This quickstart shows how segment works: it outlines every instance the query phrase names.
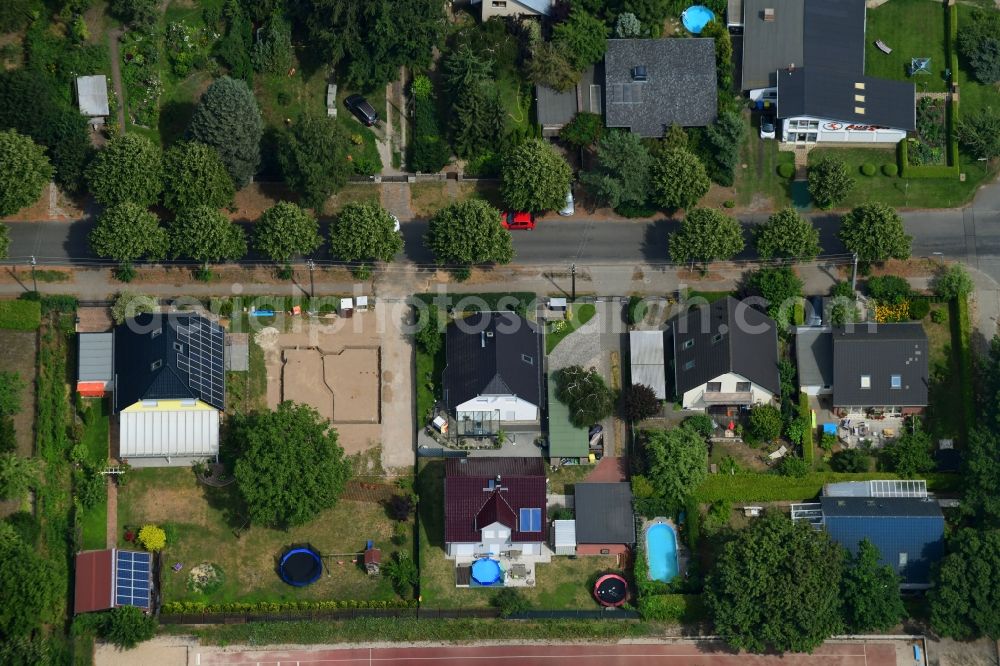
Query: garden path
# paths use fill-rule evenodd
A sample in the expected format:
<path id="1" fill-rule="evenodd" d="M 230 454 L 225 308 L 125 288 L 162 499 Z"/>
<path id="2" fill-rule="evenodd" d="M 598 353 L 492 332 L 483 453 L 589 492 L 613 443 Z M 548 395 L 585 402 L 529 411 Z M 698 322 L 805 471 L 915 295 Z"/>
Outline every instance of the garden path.
<path id="1" fill-rule="evenodd" d="M 124 132 L 125 128 L 125 112 L 126 98 L 123 91 L 121 72 L 120 45 L 120 38 L 123 32 L 121 28 L 114 28 L 108 32 L 109 52 L 111 63 L 111 68 L 112 84 L 117 101 L 117 121 L 120 129 Z"/>

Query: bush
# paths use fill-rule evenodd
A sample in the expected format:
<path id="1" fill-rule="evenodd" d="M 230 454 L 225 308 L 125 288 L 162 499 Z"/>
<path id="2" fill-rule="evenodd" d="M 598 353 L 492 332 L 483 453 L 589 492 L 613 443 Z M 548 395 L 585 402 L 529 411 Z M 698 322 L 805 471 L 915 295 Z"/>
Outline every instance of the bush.
<path id="1" fill-rule="evenodd" d="M 870 297 L 884 304 L 902 304 L 911 298 L 912 291 L 906 279 L 898 276 L 889 275 L 870 277 L 867 281 L 867 290 Z"/>
<path id="2" fill-rule="evenodd" d="M 861 165 L 860 170 L 863 175 L 871 177 L 875 175 L 877 171 L 876 166 L 871 163 L 865 163 Z"/>
<path id="3" fill-rule="evenodd" d="M 938 324 L 944 324 L 947 320 L 947 312 L 942 309 L 931 311 L 931 322 Z"/>
<path id="4" fill-rule="evenodd" d="M 781 435 L 782 423 L 781 412 L 771 404 L 761 404 L 753 407 L 751 411 L 747 430 L 748 440 L 752 443 L 759 443 L 772 441 Z"/>
<path id="5" fill-rule="evenodd" d="M 632 325 L 636 325 L 642 321 L 643 321 L 647 313 L 647 304 L 644 298 L 640 296 L 631 296 L 629 300 L 628 309 L 628 322 Z"/>
<path id="6" fill-rule="evenodd" d="M 526 611 L 530 605 L 528 600 L 522 592 L 514 588 L 504 588 L 495 594 L 490 600 L 491 605 L 499 610 L 501 617 L 506 617 Z"/>
<path id="7" fill-rule="evenodd" d="M 893 177 L 897 176 L 898 172 L 898 165 L 892 163 L 882 165 L 881 169 L 883 174 L 888 177 Z"/>
<path id="8" fill-rule="evenodd" d="M 778 473 L 787 477 L 802 478 L 808 475 L 810 471 L 809 464 L 803 459 L 799 457 L 791 455 L 786 455 L 780 462 L 777 468 Z"/>
<path id="9" fill-rule="evenodd" d="M 714 430 L 714 424 L 711 417 L 706 414 L 695 414 L 685 418 L 681 423 L 681 426 L 692 429 L 706 439 L 711 436 Z"/>
<path id="10" fill-rule="evenodd" d="M 100 633 L 108 641 L 121 648 L 130 649 L 140 643 L 150 639 L 155 635 L 157 624 L 156 619 L 134 606 L 122 606 L 116 608 L 108 613 Z"/>
<path id="11" fill-rule="evenodd" d="M 166 536 L 165 531 L 161 528 L 151 524 L 146 524 L 140 530 L 138 536 L 138 541 L 146 551 L 157 552 L 163 549 L 166 544 Z"/>
<path id="12" fill-rule="evenodd" d="M 777 168 L 777 172 L 779 176 L 785 179 L 790 179 L 794 176 L 795 172 L 794 164 L 788 163 L 780 163 Z"/>
<path id="13" fill-rule="evenodd" d="M 837 472 L 850 473 L 862 473 L 868 471 L 870 458 L 865 452 L 860 449 L 846 449 L 833 454 L 830 460 L 830 465 L 833 470 Z"/>
<path id="14" fill-rule="evenodd" d="M 660 595 L 645 595 L 640 598 L 638 604 L 640 613 L 644 620 L 674 622 L 687 624 L 697 622 L 705 618 L 706 614 L 701 595 L 667 594 Z"/>
<path id="15" fill-rule="evenodd" d="M 961 264 L 954 264 L 941 270 L 935 277 L 933 281 L 933 288 L 936 296 L 943 300 L 964 299 L 974 290 L 974 284 L 969 274 Z"/>
<path id="16" fill-rule="evenodd" d="M 930 303 L 928 299 L 922 297 L 911 299 L 909 306 L 909 318 L 914 321 L 919 321 L 925 318 L 930 313 Z"/>
<path id="17" fill-rule="evenodd" d="M 811 409 L 809 405 L 809 396 L 805 393 L 799 393 L 799 419 L 803 426 L 801 445 L 803 458 L 811 469 L 814 463 L 814 429 L 812 425 L 812 416 Z"/>

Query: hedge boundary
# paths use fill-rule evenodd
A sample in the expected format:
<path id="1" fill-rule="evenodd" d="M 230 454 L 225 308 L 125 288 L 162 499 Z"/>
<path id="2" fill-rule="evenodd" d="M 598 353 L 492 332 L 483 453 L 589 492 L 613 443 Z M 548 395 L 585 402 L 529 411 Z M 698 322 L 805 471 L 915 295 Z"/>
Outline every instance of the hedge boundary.
<path id="1" fill-rule="evenodd" d="M 898 475 L 886 472 L 848 473 L 814 472 L 802 478 L 786 477 L 771 473 L 746 473 L 734 475 L 713 475 L 700 485 L 695 494 L 700 503 L 710 503 L 716 501 L 728 501 L 734 503 L 783 501 L 803 501 L 817 497 L 826 483 L 848 481 L 863 481 L 881 479 L 899 479 Z M 940 492 L 953 492 L 961 489 L 961 480 L 958 474 L 944 473 L 930 473 L 922 476 L 927 480 L 929 490 Z"/>
<path id="2" fill-rule="evenodd" d="M 696 594 L 662 594 L 651 596 L 641 596 L 638 602 L 638 607 L 640 614 L 644 620 L 675 622 L 686 624 L 692 624 L 707 619 L 707 614 L 702 595 Z"/>
<path id="3" fill-rule="evenodd" d="M 160 611 L 164 615 L 208 613 L 275 613 L 289 611 L 331 610 L 346 609 L 396 609 L 417 608 L 417 600 L 392 599 L 394 600 L 319 600 L 315 601 L 249 602 L 208 603 L 204 602 L 167 602 L 162 605 Z"/>
<path id="4" fill-rule="evenodd" d="M 809 404 L 809 397 L 805 392 L 800 392 L 799 401 L 799 417 L 802 421 L 804 426 L 801 445 L 803 458 L 811 470 L 814 465 L 814 460 L 815 446 L 814 441 L 815 431 L 812 421 L 812 413 Z"/>

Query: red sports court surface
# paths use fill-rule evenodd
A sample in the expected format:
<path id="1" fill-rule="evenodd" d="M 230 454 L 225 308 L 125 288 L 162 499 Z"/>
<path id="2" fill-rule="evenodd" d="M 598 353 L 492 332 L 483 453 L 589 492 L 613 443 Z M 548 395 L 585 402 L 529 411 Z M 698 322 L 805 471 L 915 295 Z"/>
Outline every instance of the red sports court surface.
<path id="1" fill-rule="evenodd" d="M 823 645 L 812 654 L 760 655 L 735 654 L 717 643 L 666 645 L 638 644 L 616 645 L 583 645 L 402 648 L 374 648 L 257 652 L 202 652 L 196 655 L 194 664 L 202 666 L 234 665 L 243 666 L 427 666 L 431 664 L 472 664 L 476 666 L 614 666 L 701 666 L 896 666 L 896 650 L 893 644 L 840 643 Z"/>

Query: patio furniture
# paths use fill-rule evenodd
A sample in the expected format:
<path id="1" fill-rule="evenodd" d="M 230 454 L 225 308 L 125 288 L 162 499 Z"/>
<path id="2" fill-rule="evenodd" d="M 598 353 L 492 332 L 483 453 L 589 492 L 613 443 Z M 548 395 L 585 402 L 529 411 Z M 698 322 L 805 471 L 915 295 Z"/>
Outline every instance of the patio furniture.
<path id="1" fill-rule="evenodd" d="M 886 54 L 891 54 L 893 49 L 887 45 L 881 40 L 876 40 L 875 43 L 876 47 L 881 51 Z"/>
<path id="2" fill-rule="evenodd" d="M 779 449 L 769 454 L 768 454 L 767 458 L 772 461 L 776 461 L 783 457 L 788 453 L 788 449 L 783 445 Z"/>
<path id="3" fill-rule="evenodd" d="M 525 579 L 528 573 L 526 565 L 522 564 L 513 564 L 509 571 L 511 579 Z"/>
<path id="4" fill-rule="evenodd" d="M 884 428 L 882 431 L 882 436 L 887 439 L 894 438 L 895 436 L 895 430 L 892 428 Z"/>

